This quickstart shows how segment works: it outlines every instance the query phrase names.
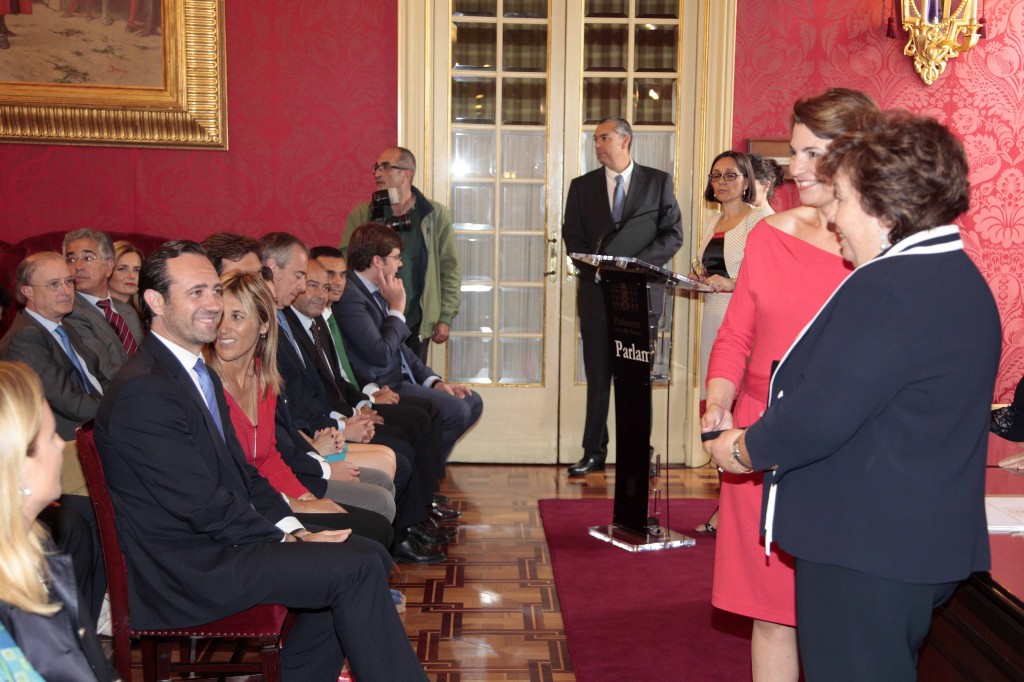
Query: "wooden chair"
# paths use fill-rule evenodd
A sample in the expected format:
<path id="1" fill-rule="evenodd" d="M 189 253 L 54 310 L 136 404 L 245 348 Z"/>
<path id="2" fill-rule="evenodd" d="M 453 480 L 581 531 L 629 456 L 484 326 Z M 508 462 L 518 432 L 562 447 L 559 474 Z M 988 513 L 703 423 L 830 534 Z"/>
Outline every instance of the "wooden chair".
<path id="1" fill-rule="evenodd" d="M 287 609 L 278 605 L 259 605 L 225 618 L 204 625 L 166 630 L 139 630 L 131 628 L 127 567 L 117 533 L 114 508 L 106 482 L 103 467 L 95 444 L 91 420 L 77 430 L 78 453 L 97 519 L 108 584 L 114 643 L 114 666 L 125 682 L 131 681 L 131 639 L 139 640 L 141 644 L 144 681 L 169 680 L 172 672 L 183 676 L 196 674 L 211 677 L 250 675 L 247 679 L 280 682 L 279 650 Z M 211 661 L 212 647 L 198 646 L 204 641 L 230 640 L 235 646 L 229 661 Z M 242 661 L 251 639 L 259 640 L 259 661 Z M 180 643 L 179 661 L 172 662 L 172 647 Z"/>

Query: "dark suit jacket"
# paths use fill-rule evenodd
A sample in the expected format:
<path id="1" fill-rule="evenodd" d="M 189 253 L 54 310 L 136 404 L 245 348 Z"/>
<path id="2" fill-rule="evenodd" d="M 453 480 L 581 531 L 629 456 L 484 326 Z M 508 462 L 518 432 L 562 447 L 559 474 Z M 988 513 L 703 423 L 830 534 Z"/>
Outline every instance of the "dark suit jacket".
<path id="1" fill-rule="evenodd" d="M 989 566 L 984 493 L 989 414 L 1001 343 L 1000 321 L 990 289 L 962 249 L 955 226 L 946 227 L 953 250 L 928 254 L 909 244 L 918 234 L 898 243 L 886 254 L 858 268 L 837 290 L 781 362 L 771 382 L 772 406 L 747 433 L 746 443 L 756 469 L 778 465 L 774 533 L 780 547 L 798 558 L 848 568 L 894 581 L 936 584 L 957 581 Z M 765 489 L 773 479 L 771 472 L 765 472 Z M 930 248 L 942 248 L 934 238 Z"/>
<path id="2" fill-rule="evenodd" d="M 76 428 L 86 421 L 94 417 L 100 403 L 100 395 L 85 393 L 77 371 L 58 340 L 42 325 L 24 311 L 19 311 L 8 331 L 0 342 L 0 357 L 6 360 L 25 362 L 38 374 L 42 382 L 46 398 L 56 418 L 58 432 L 64 440 L 70 440 L 74 438 Z M 100 360 L 93 348 L 85 344 L 74 328 L 65 324 L 64 328 L 73 346 L 85 362 L 86 367 L 100 383 L 104 389 L 117 372 L 108 365 L 101 365 Z"/>
<path id="3" fill-rule="evenodd" d="M 219 378 L 211 371 L 225 436 L 222 440 L 189 373 L 161 341 L 150 335 L 129 359 L 105 395 L 95 421 L 95 437 L 118 518 L 118 532 L 128 565 L 133 627 L 142 628 L 196 624 L 223 617 L 260 602 L 266 595 L 256 593 L 262 586 L 238 579 L 263 545 L 281 541 L 283 534 L 274 524 L 292 513 L 284 501 L 254 467 L 247 463 L 233 430 Z"/>
<path id="4" fill-rule="evenodd" d="M 331 308 L 338 319 L 350 363 L 360 383 L 364 385 L 371 382 L 397 389 L 405 380 L 402 369 L 400 352 L 405 358 L 418 385 L 436 373 L 424 364 L 404 342 L 411 332 L 404 322 L 394 315 L 386 315 L 360 279 L 352 273 L 341 299 Z"/>
<path id="5" fill-rule="evenodd" d="M 100 359 L 103 373 L 113 376 L 127 360 L 127 354 L 116 333 L 100 310 L 88 300 L 80 294 L 76 292 L 74 308 L 64 321 L 65 326 L 75 329 L 85 344 L 91 348 Z M 136 311 L 132 306 L 112 298 L 114 308 L 124 319 L 135 339 L 140 345 L 144 337 L 144 329 Z"/>
<path id="6" fill-rule="evenodd" d="M 568 252 L 591 253 L 618 256 L 633 257 L 658 266 L 666 264 L 683 244 L 680 212 L 673 189 L 671 176 L 659 170 L 634 164 L 621 224 L 617 226 L 612 219 L 607 190 L 605 170 L 603 166 L 571 181 L 567 198 L 563 236 Z M 580 316 L 604 318 L 604 304 L 600 287 L 589 276 L 578 279 L 578 310 Z"/>
<path id="7" fill-rule="evenodd" d="M 325 368 L 315 361 L 316 349 L 306 329 L 303 328 L 293 309 L 289 307 L 284 310 L 285 317 L 297 341 L 304 352 L 304 357 L 314 368 L 324 387 L 326 397 L 331 404 L 331 408 L 349 416 L 352 409 L 361 402 L 370 399 L 355 386 L 341 378 L 340 362 L 329 332 L 323 344 L 332 373 L 328 375 Z M 337 392 L 332 388 L 332 384 L 337 387 Z"/>
<path id="8" fill-rule="evenodd" d="M 322 428 L 337 427 L 337 423 L 328 415 L 332 409 L 327 393 L 329 387 L 325 387 L 314 367 L 306 367 L 312 360 L 302 358 L 288 339 L 283 330 L 279 330 L 277 354 L 278 370 L 283 380 L 281 396 L 287 398 L 291 415 L 297 427 L 310 435 Z M 347 416 L 351 415 L 353 410 L 349 409 L 345 411 L 337 410 Z M 297 341 L 301 342 L 301 337 L 296 335 Z"/>

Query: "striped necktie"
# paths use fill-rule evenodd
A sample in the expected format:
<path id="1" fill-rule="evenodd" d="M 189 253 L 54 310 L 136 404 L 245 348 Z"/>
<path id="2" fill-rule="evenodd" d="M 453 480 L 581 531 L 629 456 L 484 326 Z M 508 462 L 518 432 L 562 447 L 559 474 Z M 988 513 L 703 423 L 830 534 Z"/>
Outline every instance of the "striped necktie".
<path id="1" fill-rule="evenodd" d="M 110 299 L 100 299 L 95 304 L 102 310 L 107 321 L 116 333 L 126 353 L 130 355 L 136 351 L 138 347 L 136 340 L 129 329 L 127 324 L 123 317 L 113 308 Z"/>

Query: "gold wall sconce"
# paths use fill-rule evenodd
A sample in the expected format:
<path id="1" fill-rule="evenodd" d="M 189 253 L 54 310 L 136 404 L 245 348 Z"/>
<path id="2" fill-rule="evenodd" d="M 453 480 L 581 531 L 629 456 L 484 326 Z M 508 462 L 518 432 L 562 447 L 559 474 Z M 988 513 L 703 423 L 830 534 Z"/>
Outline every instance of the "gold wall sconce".
<path id="1" fill-rule="evenodd" d="M 910 34 L 903 53 L 914 58 L 915 70 L 926 85 L 931 85 L 945 69 L 947 61 L 974 47 L 980 37 L 984 37 L 984 19 L 978 20 L 978 0 L 901 0 L 903 29 Z M 888 34 L 889 38 L 896 38 L 893 19 L 890 15 Z"/>

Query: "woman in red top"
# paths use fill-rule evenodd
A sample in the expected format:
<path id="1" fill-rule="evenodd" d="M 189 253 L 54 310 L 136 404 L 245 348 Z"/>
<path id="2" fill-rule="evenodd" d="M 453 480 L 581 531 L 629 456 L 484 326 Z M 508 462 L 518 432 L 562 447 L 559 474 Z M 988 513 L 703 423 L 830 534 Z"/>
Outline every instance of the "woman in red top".
<path id="1" fill-rule="evenodd" d="M 224 307 L 221 330 L 230 327 L 231 334 L 218 334 L 217 340 L 206 348 L 208 363 L 221 377 L 233 427 L 247 461 L 256 467 L 278 492 L 283 494 L 298 520 L 304 524 L 332 528 L 352 528 L 355 534 L 377 540 L 385 547 L 390 546 L 394 531 L 385 517 L 374 512 L 350 506 L 342 507 L 330 499 L 318 499 L 297 478 L 278 451 L 276 421 L 277 395 L 281 382 L 276 366 L 277 329 L 273 297 L 265 282 L 255 273 L 231 272 L 222 276 Z"/>
<path id="2" fill-rule="evenodd" d="M 707 385 L 707 407 L 702 419 L 702 432 L 752 425 L 766 409 L 771 365 L 780 359 L 802 329 L 851 270 L 841 257 L 838 241 L 826 218 L 834 200 L 833 185 L 822 182 L 816 174 L 816 164 L 834 138 L 847 131 L 865 127 L 880 111 L 872 98 L 859 91 L 837 88 L 795 103 L 792 128 L 790 172 L 799 191 L 802 206 L 765 218 L 748 236 L 744 259 L 730 304 L 711 352 Z M 799 676 L 792 558 L 774 547 L 767 557 L 760 533 L 762 474 L 743 475 L 723 473 L 722 480 L 712 602 L 716 607 L 753 618 L 752 649 L 753 681 L 797 682 Z"/>

